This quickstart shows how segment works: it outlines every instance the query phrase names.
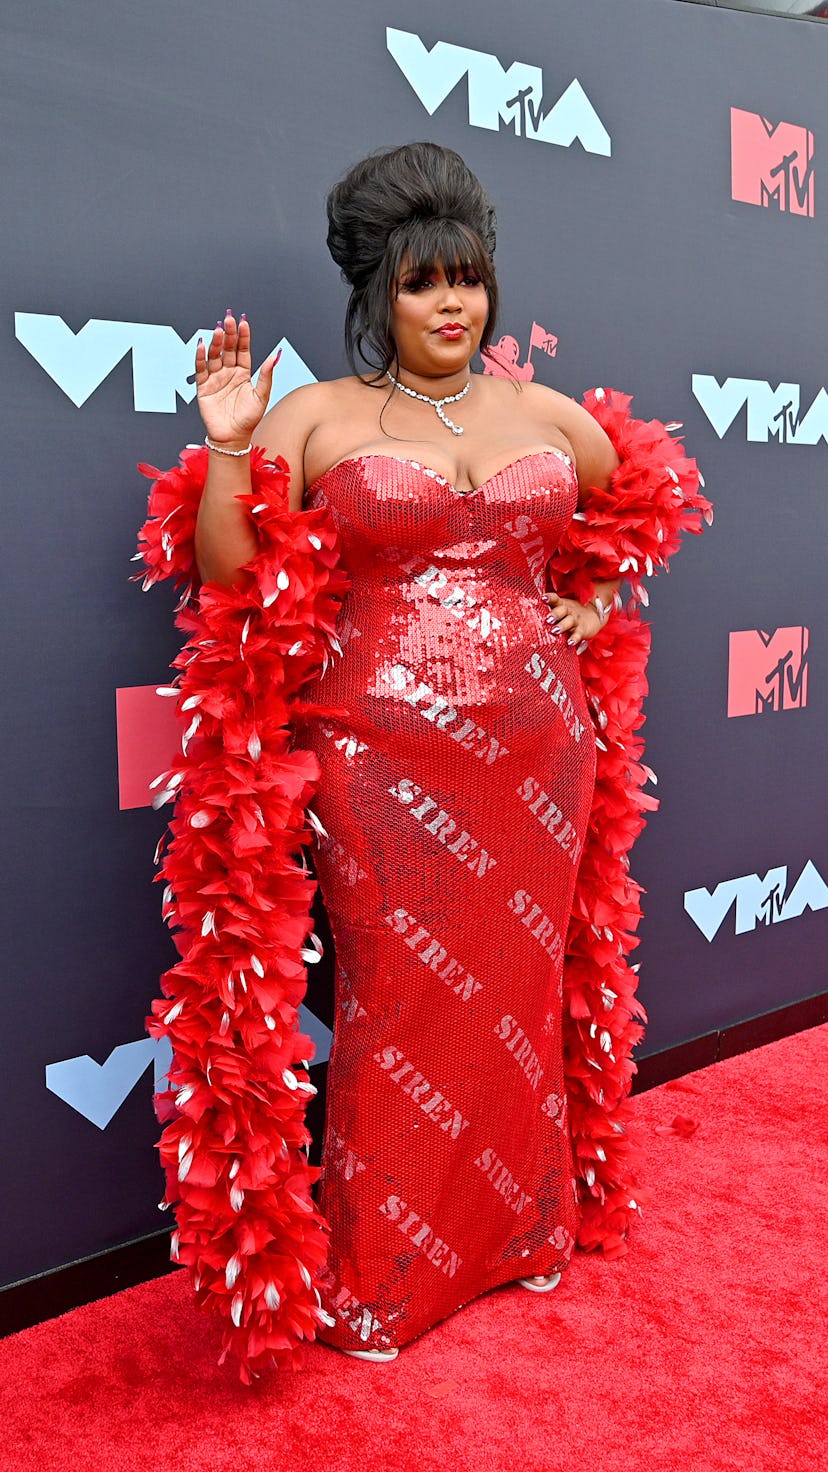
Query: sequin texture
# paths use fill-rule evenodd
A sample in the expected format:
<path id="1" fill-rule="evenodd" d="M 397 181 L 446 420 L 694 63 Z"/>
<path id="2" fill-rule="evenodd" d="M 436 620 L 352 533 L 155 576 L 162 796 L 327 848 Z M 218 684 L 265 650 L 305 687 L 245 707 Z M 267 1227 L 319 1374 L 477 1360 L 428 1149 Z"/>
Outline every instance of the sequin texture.
<path id="1" fill-rule="evenodd" d="M 328 1281 L 322 1300 L 335 1322 L 322 1337 L 345 1348 L 402 1346 L 476 1296 L 511 1279 L 562 1270 L 571 1256 L 579 1219 L 562 1066 L 561 1022 L 563 946 L 594 784 L 595 746 L 576 651 L 552 631 L 544 594 L 546 565 L 575 509 L 578 485 L 567 457 L 548 449 L 520 457 L 466 495 L 420 462 L 370 454 L 339 462 L 309 490 L 307 507 L 329 506 L 337 523 L 343 563 L 353 581 L 336 628 L 344 655 L 303 690 L 305 698 L 349 710 L 348 721 L 315 714 L 295 726 L 295 743 L 316 752 L 324 772 L 314 808 L 326 834 L 316 837 L 315 864 L 336 947 L 336 1014 L 318 1203 L 331 1228 Z"/>

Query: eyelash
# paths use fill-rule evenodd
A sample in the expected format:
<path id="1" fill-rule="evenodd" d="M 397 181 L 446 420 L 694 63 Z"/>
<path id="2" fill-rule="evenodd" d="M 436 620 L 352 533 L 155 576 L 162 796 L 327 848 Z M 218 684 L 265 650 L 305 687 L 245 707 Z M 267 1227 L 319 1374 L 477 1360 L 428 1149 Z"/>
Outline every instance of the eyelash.
<path id="1" fill-rule="evenodd" d="M 402 289 L 409 291 L 418 291 L 420 287 L 433 284 L 429 278 L 425 278 L 409 283 L 404 283 Z M 473 286 L 481 285 L 481 279 L 475 275 L 467 275 L 461 279 L 461 284 L 469 283 Z"/>

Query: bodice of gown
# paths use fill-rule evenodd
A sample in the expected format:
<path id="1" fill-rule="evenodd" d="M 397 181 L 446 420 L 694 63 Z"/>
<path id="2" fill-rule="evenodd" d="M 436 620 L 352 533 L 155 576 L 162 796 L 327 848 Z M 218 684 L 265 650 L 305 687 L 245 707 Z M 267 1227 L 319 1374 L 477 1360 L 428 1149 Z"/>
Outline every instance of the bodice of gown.
<path id="1" fill-rule="evenodd" d="M 307 506 L 329 505 L 338 527 L 342 561 L 353 581 L 337 630 L 346 655 L 329 669 L 313 694 L 353 708 L 352 733 L 376 746 L 394 715 L 395 697 L 412 701 L 419 688 L 418 709 L 435 725 L 456 735 L 463 720 L 508 746 L 527 743 L 549 729 L 551 670 L 566 688 L 555 701 L 575 737 L 585 718 L 576 654 L 552 629 L 545 594 L 545 566 L 577 504 L 577 478 L 570 458 L 552 449 L 523 455 L 498 471 L 470 493 L 457 492 L 447 479 L 418 461 L 377 454 L 350 457 L 335 465 L 309 488 Z M 529 701 L 519 696 L 534 681 L 545 683 L 546 697 Z M 393 734 L 397 754 L 405 733 L 395 720 Z M 362 692 L 359 704 L 352 701 L 354 689 Z M 407 738 L 416 743 L 417 722 Z"/>

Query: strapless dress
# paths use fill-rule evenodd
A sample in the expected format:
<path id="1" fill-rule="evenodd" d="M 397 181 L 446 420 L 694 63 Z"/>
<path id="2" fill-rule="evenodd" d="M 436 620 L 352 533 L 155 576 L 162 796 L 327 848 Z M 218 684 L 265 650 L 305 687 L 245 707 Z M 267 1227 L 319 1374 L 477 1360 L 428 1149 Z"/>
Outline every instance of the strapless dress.
<path id="1" fill-rule="evenodd" d="M 352 580 L 337 626 L 343 657 L 303 689 L 304 699 L 344 707 L 349 718 L 306 717 L 295 726 L 295 743 L 316 752 L 323 772 L 313 807 L 325 830 L 314 848 L 314 863 L 335 946 L 335 1016 L 317 1202 L 330 1226 L 329 1275 L 322 1302 L 336 1323 L 319 1336 L 345 1349 L 400 1347 L 484 1291 L 520 1277 L 563 1270 L 572 1255 L 579 1215 L 562 1066 L 562 963 L 574 885 L 594 788 L 595 742 L 575 649 L 552 630 L 545 596 L 546 565 L 577 505 L 577 479 L 569 457 L 552 449 L 522 455 L 467 494 L 420 462 L 379 454 L 354 455 L 331 468 L 307 491 L 306 507 L 328 506 L 338 526 L 342 563 Z"/>

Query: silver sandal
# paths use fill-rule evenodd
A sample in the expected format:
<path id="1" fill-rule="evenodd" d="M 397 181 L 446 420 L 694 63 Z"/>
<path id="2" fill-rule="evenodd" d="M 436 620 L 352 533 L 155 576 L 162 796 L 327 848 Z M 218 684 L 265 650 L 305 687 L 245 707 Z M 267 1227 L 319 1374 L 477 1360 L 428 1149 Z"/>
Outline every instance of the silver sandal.
<path id="1" fill-rule="evenodd" d="M 520 1285 L 533 1292 L 540 1293 L 545 1293 L 551 1291 L 557 1286 L 561 1279 L 561 1273 L 557 1272 L 545 1277 L 541 1276 L 530 1278 L 521 1278 L 517 1280 Z"/>
<path id="2" fill-rule="evenodd" d="M 343 1353 L 352 1357 L 368 1360 L 379 1361 L 392 1361 L 399 1355 L 399 1348 L 392 1348 L 388 1350 L 374 1350 L 368 1349 L 364 1350 L 352 1351 L 344 1350 Z"/>

